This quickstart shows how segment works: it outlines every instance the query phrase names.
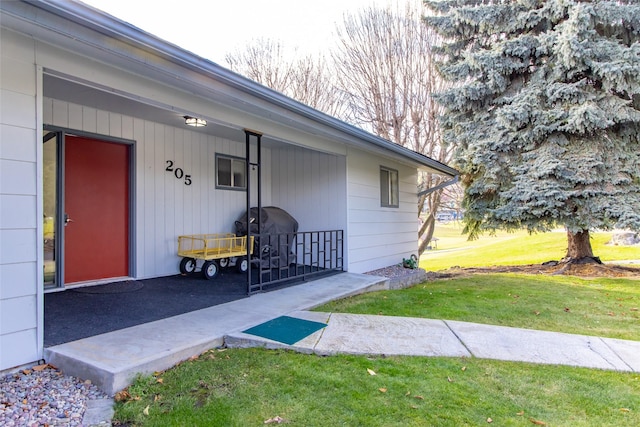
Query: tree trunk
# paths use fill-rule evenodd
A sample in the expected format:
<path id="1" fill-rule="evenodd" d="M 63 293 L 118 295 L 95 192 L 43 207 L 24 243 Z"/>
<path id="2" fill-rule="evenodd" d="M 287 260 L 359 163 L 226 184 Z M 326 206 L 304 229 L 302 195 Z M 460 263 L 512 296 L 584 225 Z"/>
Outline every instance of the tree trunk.
<path id="1" fill-rule="evenodd" d="M 568 245 L 567 254 L 565 258 L 565 262 L 593 262 L 600 263 L 599 259 L 594 257 L 590 240 L 589 230 L 582 230 L 575 233 L 567 230 Z"/>
<path id="2" fill-rule="evenodd" d="M 419 257 L 425 251 L 427 246 L 431 243 L 435 228 L 435 216 L 431 212 L 425 220 L 421 227 L 419 231 L 419 244 L 418 251 Z"/>

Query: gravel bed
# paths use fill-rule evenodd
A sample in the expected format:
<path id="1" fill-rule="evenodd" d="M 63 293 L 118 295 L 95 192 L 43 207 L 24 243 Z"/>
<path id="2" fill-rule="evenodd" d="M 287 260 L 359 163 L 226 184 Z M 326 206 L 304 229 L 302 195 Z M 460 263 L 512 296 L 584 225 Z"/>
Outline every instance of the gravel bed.
<path id="1" fill-rule="evenodd" d="M 417 270 L 413 269 L 404 267 L 402 264 L 395 264 L 387 267 L 364 273 L 365 274 L 386 277 L 391 279 L 396 278 L 402 277 L 415 274 Z"/>
<path id="2" fill-rule="evenodd" d="M 81 381 L 73 377 L 63 375 L 60 371 L 47 364 L 35 366 L 30 369 L 24 369 L 14 373 L 0 376 L 0 426 L 6 427 L 57 426 L 82 426 L 83 417 L 89 400 L 109 398 L 89 381 Z"/>
<path id="3" fill-rule="evenodd" d="M 433 272 L 428 272 L 420 268 L 413 269 L 405 267 L 401 264 L 397 264 L 365 273 L 366 274 L 386 277 L 388 280 L 388 289 L 393 290 L 406 288 L 423 282 L 437 279 L 439 275 Z"/>

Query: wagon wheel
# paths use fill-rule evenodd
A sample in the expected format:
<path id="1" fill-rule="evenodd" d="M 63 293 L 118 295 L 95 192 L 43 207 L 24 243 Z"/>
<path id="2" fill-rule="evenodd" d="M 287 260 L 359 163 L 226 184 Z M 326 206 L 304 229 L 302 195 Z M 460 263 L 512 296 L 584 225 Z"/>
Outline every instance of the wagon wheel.
<path id="1" fill-rule="evenodd" d="M 224 269 L 228 267 L 229 265 L 229 258 L 220 258 L 218 262 L 221 269 Z"/>
<path id="2" fill-rule="evenodd" d="M 192 258 L 186 258 L 186 257 L 181 260 L 180 265 L 180 271 L 182 275 L 190 274 L 194 272 L 196 268 L 196 260 Z"/>
<path id="3" fill-rule="evenodd" d="M 243 256 L 238 260 L 236 264 L 236 268 L 239 273 L 244 273 L 248 270 L 249 266 L 249 262 L 246 256 Z"/>
<path id="4" fill-rule="evenodd" d="M 215 260 L 211 260 L 205 262 L 202 267 L 202 271 L 204 278 L 209 280 L 214 278 L 218 275 L 219 271 L 219 267 Z"/>

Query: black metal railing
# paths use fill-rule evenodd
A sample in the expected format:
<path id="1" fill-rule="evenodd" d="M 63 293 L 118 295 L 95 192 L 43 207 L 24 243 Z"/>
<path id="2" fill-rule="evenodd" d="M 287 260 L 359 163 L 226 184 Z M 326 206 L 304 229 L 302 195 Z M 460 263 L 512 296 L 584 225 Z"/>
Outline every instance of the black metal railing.
<path id="1" fill-rule="evenodd" d="M 264 291 L 264 286 L 287 281 L 300 280 L 305 280 L 309 277 L 344 270 L 344 251 L 343 230 L 331 230 L 327 231 L 318 231 L 274 234 L 261 234 L 255 235 L 254 249 L 251 261 L 252 271 L 248 294 Z"/>

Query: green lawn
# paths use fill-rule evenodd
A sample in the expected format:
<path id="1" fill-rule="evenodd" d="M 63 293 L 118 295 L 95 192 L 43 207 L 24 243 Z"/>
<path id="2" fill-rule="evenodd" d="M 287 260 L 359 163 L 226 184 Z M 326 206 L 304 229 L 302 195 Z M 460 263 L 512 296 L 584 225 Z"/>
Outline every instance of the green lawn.
<path id="1" fill-rule="evenodd" d="M 467 236 L 462 234 L 462 226 L 456 222 L 445 225 L 438 225 L 433 236 L 438 238 L 437 249 L 425 251 L 420 261 L 420 267 L 430 271 L 436 271 L 446 269 L 454 266 L 465 267 L 477 267 L 497 265 L 509 265 L 532 264 L 540 263 L 551 260 L 561 260 L 566 254 L 567 243 L 566 232 L 555 232 L 528 234 L 525 230 L 513 233 L 497 232 L 495 236 L 485 235 L 474 241 L 468 241 Z M 595 256 L 599 256 L 603 262 L 607 262 L 619 260 L 640 260 L 640 246 L 621 246 L 607 245 L 611 238 L 611 233 L 592 233 L 592 247 Z"/>
<path id="2" fill-rule="evenodd" d="M 627 279 L 584 279 L 568 276 L 541 276 L 506 274 L 479 274 L 470 277 L 432 281 L 401 290 L 369 293 L 332 302 L 316 309 L 320 311 L 388 315 L 454 320 L 544 330 L 636 340 L 640 340 L 640 281 Z"/>
<path id="3" fill-rule="evenodd" d="M 623 426 L 640 425 L 640 375 L 587 369 L 459 358 L 319 356 L 276 350 L 254 349 L 234 349 L 223 351 L 213 350 L 158 375 L 138 379 L 129 389 L 131 400 L 117 404 L 114 425 L 145 426 L 259 426 L 279 416 L 286 426 L 386 426 L 527 426 L 538 425 L 561 426 Z"/>

